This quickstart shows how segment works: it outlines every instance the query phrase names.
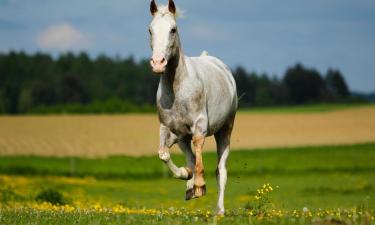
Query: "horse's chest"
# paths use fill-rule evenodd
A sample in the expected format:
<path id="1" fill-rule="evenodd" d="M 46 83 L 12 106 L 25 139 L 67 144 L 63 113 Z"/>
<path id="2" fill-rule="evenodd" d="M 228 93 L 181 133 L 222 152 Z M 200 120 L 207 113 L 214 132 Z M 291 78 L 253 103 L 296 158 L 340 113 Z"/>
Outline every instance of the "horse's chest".
<path id="1" fill-rule="evenodd" d="M 187 114 L 181 111 L 170 109 L 172 110 L 167 110 L 159 109 L 159 117 L 160 121 L 163 125 L 167 127 L 175 134 L 179 136 L 183 136 L 189 134 L 191 134 L 190 128 L 192 124 L 191 120 Z"/>

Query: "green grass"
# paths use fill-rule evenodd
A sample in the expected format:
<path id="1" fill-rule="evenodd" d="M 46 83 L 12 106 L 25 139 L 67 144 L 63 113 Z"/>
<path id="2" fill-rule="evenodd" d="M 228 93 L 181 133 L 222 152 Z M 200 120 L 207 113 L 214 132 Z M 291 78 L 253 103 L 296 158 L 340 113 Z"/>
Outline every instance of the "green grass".
<path id="1" fill-rule="evenodd" d="M 277 148 L 258 150 L 240 150 L 232 151 L 228 163 L 228 172 L 230 176 L 243 176 L 288 175 L 302 175 L 314 173 L 324 174 L 337 173 L 371 173 L 375 172 L 375 143 L 365 144 L 337 146 L 303 147 L 295 148 Z M 23 175 L 49 175 L 82 177 L 89 176 L 101 179 L 112 179 L 116 178 L 123 179 L 152 179 L 169 178 L 170 175 L 156 154 L 153 156 L 135 157 L 121 156 L 113 156 L 105 158 L 92 159 L 82 158 L 64 158 L 29 156 L 4 156 L 0 157 L 0 174 Z M 204 153 L 204 159 L 206 176 L 211 177 L 215 175 L 217 157 L 215 152 Z M 183 154 L 171 155 L 175 163 L 179 165 L 183 165 L 185 161 Z"/>
<path id="2" fill-rule="evenodd" d="M 337 104 L 329 103 L 322 103 L 320 104 L 309 104 L 305 105 L 287 106 L 276 106 L 266 107 L 268 106 L 262 107 L 251 107 L 247 109 L 240 109 L 240 113 L 310 113 L 329 112 L 333 111 L 349 109 L 361 107 L 374 107 L 374 104 L 368 103 L 335 103 Z"/>
<path id="3" fill-rule="evenodd" d="M 342 224 L 361 224 L 370 225 L 374 224 L 374 219 L 370 214 L 360 215 L 355 212 L 353 220 L 353 213 L 349 213 L 344 211 L 337 211 L 340 215 L 330 215 L 323 217 L 310 217 L 302 213 L 296 215 L 292 213 L 278 217 L 269 217 L 251 216 L 234 211 L 228 214 L 224 217 L 217 217 L 210 215 L 208 216 L 201 212 L 195 213 L 188 213 L 183 210 L 181 214 L 175 215 L 166 215 L 162 214 L 150 215 L 135 215 L 121 214 L 106 212 L 88 212 L 80 211 L 65 213 L 59 213 L 47 211 L 36 211 L 32 209 L 22 209 L 21 215 L 15 216 L 18 211 L 5 211 L 0 216 L 0 224 L 15 224 L 19 225 L 26 224 L 75 224 L 119 224 L 123 225 L 134 224 L 171 224 L 175 225 L 190 224 L 218 224 L 235 225 L 246 224 L 267 225 L 274 224 L 272 225 L 290 224 L 294 225 L 321 224 L 333 225 Z"/>
<path id="4" fill-rule="evenodd" d="M 205 153 L 204 158 L 208 196 L 190 201 L 184 201 L 185 182 L 172 177 L 161 161 L 155 156 L 132 158 L 134 157 L 117 156 L 99 159 L 69 158 L 51 158 L 31 156 L 1 156 L 0 161 L 0 205 L 25 204 L 32 203 L 41 191 L 49 189 L 61 192 L 66 202 L 74 205 L 75 201 L 89 204 L 97 202 L 104 205 L 118 204 L 131 208 L 153 208 L 157 209 L 182 208 L 189 210 L 214 210 L 216 201 L 216 183 L 215 179 L 216 159 L 215 153 Z M 375 206 L 375 143 L 355 145 L 288 148 L 277 148 L 264 150 L 240 151 L 232 151 L 228 163 L 228 180 L 226 194 L 226 208 L 232 212 L 245 207 L 247 203 L 252 201 L 257 189 L 263 184 L 268 183 L 278 187 L 271 194 L 272 206 L 289 211 L 296 209 L 301 211 L 305 207 L 312 210 L 323 209 L 341 209 L 364 208 L 373 210 Z M 32 209 L 18 210 L 9 209 L 0 211 L 0 224 L 26 224 L 30 221 L 39 221 L 35 224 L 138 224 L 185 224 L 194 222 L 194 217 L 158 216 L 117 215 L 109 213 L 84 213 L 79 211 L 53 214 Z M 247 216 L 229 216 L 219 222 L 225 224 L 237 224 L 250 223 Z M 286 217 L 278 221 L 267 221 L 273 224 L 310 224 L 312 220 L 304 221 L 290 217 Z M 185 163 L 182 155 L 172 155 L 174 161 L 181 166 Z M 213 218 L 205 219 L 198 216 L 198 223 L 213 223 Z M 263 220 L 251 222 L 255 224 L 268 224 Z"/>

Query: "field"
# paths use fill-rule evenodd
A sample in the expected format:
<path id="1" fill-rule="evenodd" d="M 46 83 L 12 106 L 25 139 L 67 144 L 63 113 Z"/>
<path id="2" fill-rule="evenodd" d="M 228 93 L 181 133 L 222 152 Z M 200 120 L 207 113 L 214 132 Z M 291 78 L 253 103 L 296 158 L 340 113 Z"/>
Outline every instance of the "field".
<path id="1" fill-rule="evenodd" d="M 215 216 L 216 193 L 215 171 L 217 158 L 211 142 L 205 146 L 204 160 L 208 193 L 204 198 L 185 201 L 185 182 L 174 178 L 154 153 L 158 144 L 157 119 L 155 115 L 75 116 L 44 116 L 0 117 L 0 224 L 232 224 L 375 224 L 375 107 L 370 106 L 356 107 L 344 107 L 320 106 L 311 108 L 273 109 L 239 112 L 233 139 L 233 149 L 228 161 L 228 180 L 225 203 L 227 211 L 225 217 Z M 185 161 L 183 156 L 176 151 L 172 156 L 177 165 L 183 166 Z"/>
<path id="2" fill-rule="evenodd" d="M 86 116 L 73 115 L 53 116 L 22 116 L 16 117 L 0 116 L 0 155 L 26 155 L 63 156 L 85 156 L 93 157 L 113 155 L 131 155 L 135 156 L 148 155 L 154 155 L 157 150 L 159 125 L 156 114 L 149 114 L 141 115 L 136 114 L 132 115 L 96 115 Z M 357 107 L 342 105 L 320 105 L 307 107 L 258 109 L 250 111 L 238 112 L 231 144 L 233 149 L 303 146 L 311 146 L 375 142 L 375 109 L 374 105 Z M 213 138 L 209 138 L 205 145 L 205 151 L 214 150 L 215 146 Z M 180 152 L 175 147 L 174 152 Z"/>
<path id="3" fill-rule="evenodd" d="M 216 165 L 215 153 L 205 153 L 204 158 L 208 188 L 208 195 L 202 198 L 186 202 L 184 198 L 185 182 L 173 179 L 161 162 L 154 157 L 134 157 L 116 156 L 98 159 L 13 156 L 5 156 L 0 159 L 0 196 L 2 205 L 0 217 L 0 224 L 28 224 L 31 220 L 38 224 L 160 224 L 181 224 L 197 222 L 202 223 L 213 223 L 219 219 L 221 224 L 241 224 L 245 223 L 264 224 L 270 223 L 277 224 L 309 224 L 313 221 L 324 221 L 331 225 L 335 222 L 354 224 L 373 224 L 375 184 L 375 143 L 349 146 L 290 148 L 232 152 L 228 165 L 229 177 L 226 198 L 227 215 L 224 219 L 213 216 L 216 197 L 214 173 Z M 56 197 L 50 196 L 38 201 L 36 196 L 46 190 L 51 190 L 62 194 L 61 206 L 56 206 L 42 201 L 53 202 Z M 273 190 L 264 197 L 267 201 L 260 202 L 255 199 L 257 189 L 269 183 Z M 181 155 L 172 156 L 180 166 L 184 161 Z"/>

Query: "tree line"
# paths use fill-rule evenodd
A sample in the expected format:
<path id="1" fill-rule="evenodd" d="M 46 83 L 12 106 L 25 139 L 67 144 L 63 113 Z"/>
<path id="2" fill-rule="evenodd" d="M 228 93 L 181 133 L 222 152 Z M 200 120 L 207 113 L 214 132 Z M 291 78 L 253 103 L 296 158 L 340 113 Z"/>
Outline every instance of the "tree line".
<path id="1" fill-rule="evenodd" d="M 38 53 L 31 55 L 21 52 L 10 52 L 6 54 L 0 54 L 0 114 L 46 113 L 111 113 L 144 112 L 155 111 L 155 96 L 159 81 L 159 77 L 152 74 L 148 60 L 135 61 L 133 57 L 122 58 L 118 57 L 113 58 L 101 55 L 92 60 L 86 53 L 75 54 L 71 53 L 63 54 L 56 58 L 44 53 Z M 241 67 L 236 67 L 233 72 L 237 85 L 240 107 L 287 105 L 328 102 L 335 102 L 352 101 L 349 89 L 342 74 L 339 70 L 329 69 L 326 74 L 322 75 L 316 69 L 307 68 L 299 63 L 287 69 L 282 78 L 272 77 L 266 74 L 259 74 L 247 71 Z"/>
<path id="2" fill-rule="evenodd" d="M 239 67 L 234 71 L 234 75 L 237 86 L 237 91 L 240 96 L 240 100 L 239 105 L 243 107 L 260 106 L 291 105 L 311 104 L 316 103 L 343 102 L 362 101 L 350 95 L 350 91 L 342 74 L 339 70 L 329 69 L 324 75 L 320 74 L 317 70 L 305 67 L 301 64 L 297 63 L 297 64 L 287 69 L 281 80 L 275 76 L 271 77 L 266 74 L 248 73 L 243 68 Z"/>

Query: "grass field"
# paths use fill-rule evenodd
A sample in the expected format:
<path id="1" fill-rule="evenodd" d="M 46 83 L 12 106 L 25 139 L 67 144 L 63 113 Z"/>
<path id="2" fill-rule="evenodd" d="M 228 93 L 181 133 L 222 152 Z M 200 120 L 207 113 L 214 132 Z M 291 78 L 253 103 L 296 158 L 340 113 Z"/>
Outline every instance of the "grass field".
<path id="1" fill-rule="evenodd" d="M 158 133 L 159 127 L 157 116 L 153 114 L 139 115 L 71 115 L 49 116 L 0 116 L 0 155 L 29 155 L 60 156 L 85 156 L 93 157 L 113 155 L 154 155 L 157 149 L 159 141 Z M 279 108 L 257 109 L 239 112 L 236 119 L 231 145 L 233 149 L 308 146 L 348 144 L 375 142 L 375 105 L 315 105 L 287 108 Z M 204 147 L 204 151 L 211 151 L 215 149 L 213 138 L 209 138 Z M 173 151 L 180 152 L 174 147 Z"/>
<path id="2" fill-rule="evenodd" d="M 311 106 L 278 108 L 262 108 L 238 112 L 232 140 L 232 150 L 228 163 L 228 180 L 225 203 L 227 211 L 225 217 L 215 217 L 216 191 L 215 171 L 217 159 L 212 138 L 207 141 L 204 148 L 204 159 L 208 192 L 206 197 L 185 202 L 185 182 L 174 179 L 168 170 L 155 154 L 158 143 L 158 123 L 156 115 L 83 115 L 35 116 L 0 116 L 0 224 L 197 224 L 330 224 L 374 224 L 375 192 L 375 105 L 316 105 Z M 185 159 L 174 147 L 172 157 L 177 165 L 184 166 Z"/>
<path id="3" fill-rule="evenodd" d="M 133 157 L 121 156 L 114 156 L 103 158 L 63 158 L 32 156 L 1 156 L 0 161 L 0 224 L 193 224 L 374 224 L 375 190 L 375 143 L 370 144 L 292 148 L 281 148 L 247 151 L 243 150 L 233 151 L 230 156 L 228 165 L 229 177 L 226 195 L 226 206 L 228 214 L 223 218 L 214 216 L 216 197 L 216 186 L 215 179 L 216 157 L 215 153 L 205 153 L 204 159 L 208 189 L 208 195 L 202 198 L 190 201 L 184 201 L 185 182 L 173 179 L 162 163 L 154 156 Z M 46 195 L 42 200 L 38 197 L 48 189 L 61 194 L 61 205 L 48 204 L 60 196 Z M 172 155 L 174 161 L 179 165 L 183 165 L 184 160 L 181 155 Z M 268 186 L 263 187 L 264 194 L 257 193 L 257 189 L 261 190 L 263 185 L 269 183 L 272 187 L 272 192 Z M 255 198 L 260 195 L 261 200 Z"/>

